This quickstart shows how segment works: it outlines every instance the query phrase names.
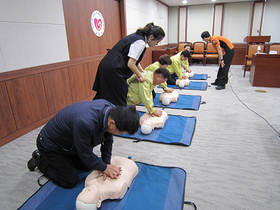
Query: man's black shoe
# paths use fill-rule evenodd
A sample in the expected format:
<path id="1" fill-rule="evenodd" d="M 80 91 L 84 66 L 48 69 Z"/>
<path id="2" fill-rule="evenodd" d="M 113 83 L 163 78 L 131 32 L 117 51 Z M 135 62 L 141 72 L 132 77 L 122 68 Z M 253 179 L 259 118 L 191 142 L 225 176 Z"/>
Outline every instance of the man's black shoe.
<path id="1" fill-rule="evenodd" d="M 216 90 L 220 90 L 225 89 L 225 85 L 220 85 L 216 87 Z"/>
<path id="2" fill-rule="evenodd" d="M 37 166 L 36 163 L 36 161 L 39 157 L 40 159 L 40 153 L 38 149 L 36 150 L 32 153 L 32 158 L 28 161 L 27 166 L 30 171 L 34 171 Z"/>
<path id="3" fill-rule="evenodd" d="M 214 83 L 211 83 L 211 85 L 218 85 L 216 86 L 220 85 L 216 82 L 212 82 Z"/>
<path id="4" fill-rule="evenodd" d="M 41 155 L 38 149 L 37 149 L 32 153 L 32 157 L 36 158 L 36 159 L 40 158 L 40 154 Z"/>

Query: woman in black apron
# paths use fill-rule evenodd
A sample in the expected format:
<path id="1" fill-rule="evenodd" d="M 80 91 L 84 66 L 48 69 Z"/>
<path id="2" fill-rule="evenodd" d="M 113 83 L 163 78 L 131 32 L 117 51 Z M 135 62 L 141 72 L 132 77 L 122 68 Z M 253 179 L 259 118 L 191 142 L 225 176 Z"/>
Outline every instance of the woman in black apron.
<path id="1" fill-rule="evenodd" d="M 143 28 L 138 29 L 135 33 L 129 35 L 123 38 L 111 49 L 108 52 L 99 64 L 94 85 L 93 86 L 93 90 L 97 92 L 94 99 L 105 99 L 109 101 L 115 105 L 126 105 L 126 101 L 128 88 L 127 80 L 134 73 L 138 75 L 140 81 L 147 81 L 145 77 L 142 74 L 143 70 L 140 63 L 145 53 L 147 43 L 151 47 L 156 46 L 165 36 L 165 32 L 161 27 L 157 26 L 152 23 L 149 23 Z"/>

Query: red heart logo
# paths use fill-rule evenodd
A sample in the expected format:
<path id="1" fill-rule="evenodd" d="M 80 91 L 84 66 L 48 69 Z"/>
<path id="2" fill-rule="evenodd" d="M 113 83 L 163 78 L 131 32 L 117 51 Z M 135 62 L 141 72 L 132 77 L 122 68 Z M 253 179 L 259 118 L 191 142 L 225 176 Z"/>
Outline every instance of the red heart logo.
<path id="1" fill-rule="evenodd" d="M 102 27 L 102 23 L 101 19 L 96 19 L 95 17 L 94 22 L 95 26 L 98 31 L 100 31 Z"/>

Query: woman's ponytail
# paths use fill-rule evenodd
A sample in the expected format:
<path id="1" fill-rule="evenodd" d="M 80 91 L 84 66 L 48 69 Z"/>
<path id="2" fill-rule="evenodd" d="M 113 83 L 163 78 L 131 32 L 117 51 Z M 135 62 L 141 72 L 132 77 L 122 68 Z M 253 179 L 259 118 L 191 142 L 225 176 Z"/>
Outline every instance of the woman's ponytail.
<path id="1" fill-rule="evenodd" d="M 152 22 L 150 23 L 148 23 L 144 28 L 140 28 L 136 31 L 136 35 L 137 34 L 148 37 L 151 35 L 155 36 L 154 37 L 154 40 L 159 40 L 165 37 L 165 33 L 163 29 L 159 26 L 154 25 L 154 23 Z"/>

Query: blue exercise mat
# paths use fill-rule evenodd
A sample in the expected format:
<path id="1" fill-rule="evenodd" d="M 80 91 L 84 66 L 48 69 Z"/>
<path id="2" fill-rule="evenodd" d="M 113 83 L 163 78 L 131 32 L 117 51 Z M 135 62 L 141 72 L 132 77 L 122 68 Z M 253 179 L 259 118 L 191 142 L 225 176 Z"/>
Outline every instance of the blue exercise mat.
<path id="1" fill-rule="evenodd" d="M 163 128 L 161 129 L 154 129 L 151 134 L 148 135 L 142 134 L 140 126 L 138 130 L 135 134 L 131 135 L 130 134 L 118 135 L 119 136 L 129 138 L 133 138 L 133 139 L 150 141 L 159 143 L 176 144 L 186 146 L 190 146 L 195 129 L 196 123 L 196 117 L 185 117 L 177 115 L 168 115 L 168 118 Z M 139 115 L 140 118 L 145 112 L 142 112 L 138 111 Z"/>
<path id="2" fill-rule="evenodd" d="M 154 107 L 172 108 L 178 109 L 182 109 L 197 110 L 199 109 L 201 100 L 201 96 L 185 95 L 179 95 L 177 102 L 172 102 L 168 105 L 167 106 L 163 105 L 161 101 L 159 100 L 160 96 L 161 95 L 157 93 L 156 96 L 153 101 L 154 105 Z M 142 103 L 139 105 L 143 105 Z"/>
<path id="3" fill-rule="evenodd" d="M 166 167 L 151 165 L 139 162 L 136 163 L 139 169 L 139 173 L 135 178 L 123 199 L 103 201 L 99 210 L 155 210 L 182 210 L 184 203 L 184 197 L 186 174 L 185 170 L 175 167 Z M 89 172 L 80 174 L 80 181 L 73 189 L 64 189 L 56 185 L 51 181 L 49 181 L 43 186 L 18 209 L 21 210 L 74 210 L 75 208 L 76 197 L 84 189 L 84 182 Z"/>
<path id="4" fill-rule="evenodd" d="M 208 75 L 206 74 L 194 74 L 194 76 L 193 77 L 189 77 L 190 80 L 207 80 L 208 79 Z"/>
<path id="5" fill-rule="evenodd" d="M 207 90 L 208 83 L 206 82 L 198 82 L 190 81 L 190 82 L 189 86 L 185 86 L 182 88 L 181 88 L 177 85 L 169 85 L 168 83 L 167 87 L 177 89 L 195 90 Z M 160 85 L 157 87 L 161 87 Z"/>

